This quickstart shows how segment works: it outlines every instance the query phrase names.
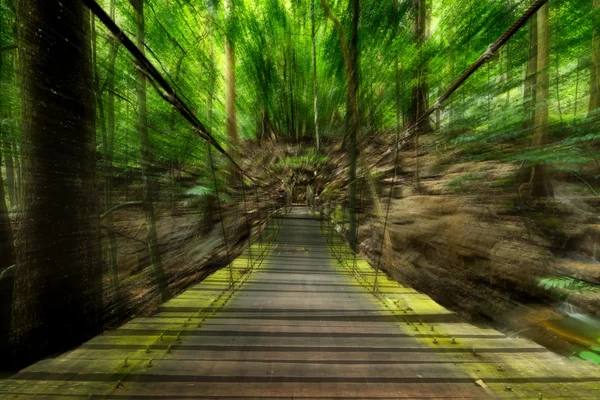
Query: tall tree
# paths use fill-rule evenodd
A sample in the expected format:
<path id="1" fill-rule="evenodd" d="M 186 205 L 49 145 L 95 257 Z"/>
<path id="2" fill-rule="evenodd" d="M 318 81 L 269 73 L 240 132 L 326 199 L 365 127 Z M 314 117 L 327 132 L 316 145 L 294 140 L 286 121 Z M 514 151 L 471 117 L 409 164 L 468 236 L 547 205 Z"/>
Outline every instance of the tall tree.
<path id="1" fill-rule="evenodd" d="M 523 94 L 525 118 L 524 129 L 527 131 L 532 130 L 534 126 L 536 99 L 537 70 L 538 48 L 538 41 L 537 16 L 530 19 L 529 40 L 529 54 L 526 69 L 526 73 L 524 83 L 524 94 Z"/>
<path id="2" fill-rule="evenodd" d="M 5 200 L 4 186 L 1 172 L 2 162 L 2 152 L 0 152 L 0 368 L 4 368 L 8 365 L 4 365 L 10 358 L 6 352 L 8 349 L 8 341 L 10 329 L 14 280 L 13 277 L 15 259 L 14 248 L 14 242 L 10 220 Z"/>
<path id="3" fill-rule="evenodd" d="M 313 68 L 313 86 L 314 108 L 314 121 L 315 137 L 317 151 L 320 147 L 319 127 L 318 120 L 318 92 L 317 69 L 317 54 L 316 50 L 315 27 L 315 0 L 311 0 L 311 38 L 312 46 Z"/>
<path id="4" fill-rule="evenodd" d="M 136 93 L 137 91 L 137 110 L 138 114 L 137 131 L 139 138 L 140 161 L 142 174 L 143 198 L 142 202 L 145 219 L 147 246 L 154 283 L 158 288 L 163 302 L 170 298 L 167 278 L 163 268 L 160 252 L 156 224 L 156 219 L 153 201 L 153 191 L 151 179 L 152 167 L 151 152 L 151 148 L 148 129 L 147 110 L 147 97 L 146 76 L 142 71 L 138 71 Z M 132 0 L 136 13 L 136 44 L 141 53 L 145 55 L 145 33 L 144 0 Z"/>
<path id="5" fill-rule="evenodd" d="M 235 159 L 239 140 L 238 135 L 236 101 L 236 60 L 235 53 L 234 32 L 235 26 L 234 19 L 235 15 L 234 0 L 224 0 L 224 5 L 226 18 L 227 30 L 225 37 L 225 68 L 226 90 L 226 111 L 227 115 L 226 124 L 226 128 L 228 144 L 228 151 Z M 231 165 L 231 183 L 236 183 L 241 178 L 237 169 L 234 165 Z"/>
<path id="6" fill-rule="evenodd" d="M 590 75 L 590 96 L 588 110 L 589 116 L 598 115 L 600 107 L 600 0 L 593 0 L 593 7 L 594 11 L 592 16 L 593 20 L 592 57 L 592 61 Z"/>
<path id="7" fill-rule="evenodd" d="M 101 272 L 95 177 L 96 160 L 94 122 L 95 117 L 91 53 L 89 12 L 79 0 L 18 0 L 20 68 L 22 85 L 23 171 L 23 194 L 22 215 L 17 250 L 17 266 L 15 276 L 15 297 L 12 316 L 14 348 L 20 363 L 25 363 L 57 350 L 64 349 L 80 342 L 98 332 L 98 320 L 101 303 Z"/>
<path id="8" fill-rule="evenodd" d="M 11 187 L 10 181 L 12 172 L 12 154 L 10 142 L 5 137 L 5 125 L 2 120 L 8 115 L 2 115 L 6 109 L 9 109 L 8 105 L 4 104 L 4 94 L 0 95 L 0 274 L 3 269 L 11 266 L 15 263 L 14 250 L 14 244 L 11 225 L 6 202 L 2 172 L 3 151 L 6 155 L 7 187 L 11 204 L 14 205 L 14 187 Z M 3 341 L 4 328 L 10 324 L 9 316 L 2 312 L 6 308 L 5 305 L 8 304 L 8 310 L 10 310 L 10 301 L 12 297 L 0 292 L 0 319 L 0 323 L 5 324 L 0 330 L 0 346 Z M 3 72 L 5 68 L 4 53 L 0 51 L 0 84 L 2 84 Z M 3 34 L 2 30 L 4 21 L 0 16 L 0 47 L 2 44 Z M 5 292 L 6 287 L 0 287 L 0 291 Z"/>
<path id="9" fill-rule="evenodd" d="M 14 115 L 11 115 L 11 109 L 9 97 L 2 93 L 0 97 L 0 152 L 4 152 L 4 158 L 6 166 L 6 184 L 8 193 L 9 201 L 12 206 L 16 205 L 15 194 L 15 183 L 13 157 L 11 143 L 11 137 L 4 121 L 13 119 Z M 12 76 L 13 63 L 12 58 L 4 48 L 5 37 L 10 37 L 10 35 L 4 32 L 6 22 L 3 14 L 0 18 L 0 48 L 3 48 L 0 52 L 0 84 L 8 86 L 12 82 L 8 82 Z"/>
<path id="10" fill-rule="evenodd" d="M 360 134 L 360 123 L 358 103 L 358 73 L 357 69 L 358 51 L 358 31 L 360 11 L 360 4 L 359 0 L 350 0 L 352 11 L 351 33 L 352 33 L 350 46 L 348 43 L 344 29 L 342 24 L 332 12 L 328 5 L 326 0 L 320 0 L 326 15 L 334 24 L 339 34 L 345 66 L 347 83 L 347 100 L 348 108 L 346 121 L 347 122 L 350 152 L 349 181 L 348 208 L 349 206 L 349 229 L 348 240 L 353 249 L 356 249 L 356 230 L 357 226 L 356 207 L 356 192 L 357 148 L 357 139 Z"/>
<path id="11" fill-rule="evenodd" d="M 537 77 L 536 82 L 535 113 L 535 120 L 532 145 L 536 147 L 544 146 L 547 142 L 548 130 L 548 115 L 549 81 L 550 47 L 549 14 L 548 3 L 537 12 Z M 530 180 L 532 197 L 548 197 L 553 195 L 552 187 L 548 179 L 546 172 L 546 166 L 541 163 L 532 167 Z"/>
<path id="12" fill-rule="evenodd" d="M 357 142 L 361 131 L 358 99 L 359 81 L 358 69 L 359 51 L 358 46 L 359 34 L 360 0 L 351 0 L 352 12 L 350 56 L 351 65 L 349 87 L 349 101 L 351 112 L 350 124 L 351 128 L 349 145 L 350 147 L 350 161 L 349 178 L 350 182 L 349 189 L 349 235 L 348 239 L 351 246 L 356 252 L 357 246 L 357 216 L 356 212 L 357 204 L 357 165 L 358 149 Z"/>
<path id="13" fill-rule="evenodd" d="M 5 154 L 6 174 L 6 181 L 9 201 L 12 207 L 16 205 L 16 195 L 14 166 L 13 159 L 12 148 L 10 140 L 5 138 L 2 144 L 4 149 Z"/>
<path id="14" fill-rule="evenodd" d="M 430 13 L 428 12 L 429 0 L 413 0 L 414 15 L 413 30 L 414 38 L 417 49 L 417 60 L 416 65 L 413 71 L 413 79 L 411 101 L 409 112 L 409 123 L 412 125 L 416 124 L 421 114 L 427 110 L 428 86 L 428 71 L 427 62 L 423 54 L 423 49 L 427 36 Z M 426 133 L 432 131 L 432 129 L 428 119 L 420 121 L 416 128 L 418 133 Z"/>

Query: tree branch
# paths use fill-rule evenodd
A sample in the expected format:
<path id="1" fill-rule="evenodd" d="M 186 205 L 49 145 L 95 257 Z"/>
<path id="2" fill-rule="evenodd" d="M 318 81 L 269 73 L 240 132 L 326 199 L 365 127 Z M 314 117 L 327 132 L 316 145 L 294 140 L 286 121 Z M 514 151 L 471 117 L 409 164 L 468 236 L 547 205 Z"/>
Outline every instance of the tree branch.
<path id="1" fill-rule="evenodd" d="M 349 83 L 352 76 L 352 64 L 349 51 L 348 44 L 345 32 L 343 27 L 341 23 L 335 16 L 332 12 L 328 5 L 326 0 L 321 0 L 321 4 L 327 17 L 332 21 L 338 31 L 342 48 L 342 51 L 344 59 Z"/>

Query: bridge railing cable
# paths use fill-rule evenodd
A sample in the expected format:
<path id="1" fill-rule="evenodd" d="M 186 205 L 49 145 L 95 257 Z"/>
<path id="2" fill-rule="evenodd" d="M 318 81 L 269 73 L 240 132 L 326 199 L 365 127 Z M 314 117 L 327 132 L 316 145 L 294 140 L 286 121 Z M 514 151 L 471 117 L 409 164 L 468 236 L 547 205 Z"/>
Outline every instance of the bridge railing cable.
<path id="1" fill-rule="evenodd" d="M 412 138 L 417 131 L 417 128 L 442 106 L 451 96 L 457 90 L 477 71 L 499 51 L 531 18 L 542 7 L 550 0 L 536 0 L 530 7 L 526 9 L 520 17 L 500 36 L 491 44 L 487 48 L 482 55 L 467 68 L 448 88 L 436 101 L 433 105 L 418 116 L 415 121 L 403 130 L 400 138 L 381 155 L 378 159 L 365 169 L 356 178 L 353 182 L 347 182 L 346 186 L 363 178 L 388 157 L 389 157 L 396 148 L 403 148 Z"/>
<path id="2" fill-rule="evenodd" d="M 118 40 L 134 58 L 138 64 L 139 71 L 145 74 L 149 81 L 163 99 L 170 104 L 182 116 L 193 126 L 198 136 L 205 140 L 231 162 L 233 166 L 254 183 L 260 186 L 256 178 L 247 173 L 221 145 L 214 137 L 209 130 L 198 118 L 192 110 L 152 63 L 116 23 L 95 0 L 81 0 L 90 10 Z"/>

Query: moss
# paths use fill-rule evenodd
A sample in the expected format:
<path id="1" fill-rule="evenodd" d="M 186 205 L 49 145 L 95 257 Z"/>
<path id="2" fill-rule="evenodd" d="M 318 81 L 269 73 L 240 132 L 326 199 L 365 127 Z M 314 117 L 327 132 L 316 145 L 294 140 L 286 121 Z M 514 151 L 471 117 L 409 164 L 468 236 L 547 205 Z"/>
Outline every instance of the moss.
<path id="1" fill-rule="evenodd" d="M 511 187 L 517 184 L 517 177 L 518 176 L 512 175 L 506 177 L 493 180 L 490 184 L 490 187 L 495 188 L 502 188 Z"/>
<path id="2" fill-rule="evenodd" d="M 464 192 L 472 188 L 476 182 L 482 179 L 484 177 L 480 174 L 474 173 L 467 173 L 453 179 L 448 182 L 446 186 L 454 190 L 455 192 L 460 193 Z"/>

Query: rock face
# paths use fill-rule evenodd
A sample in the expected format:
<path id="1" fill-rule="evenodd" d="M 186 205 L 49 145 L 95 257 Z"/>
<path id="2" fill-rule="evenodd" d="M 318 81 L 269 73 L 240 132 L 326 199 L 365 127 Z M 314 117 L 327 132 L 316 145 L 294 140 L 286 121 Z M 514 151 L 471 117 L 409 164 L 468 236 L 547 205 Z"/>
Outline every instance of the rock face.
<path id="1" fill-rule="evenodd" d="M 536 203 L 526 203 L 518 194 L 519 165 L 487 162 L 442 165 L 444 161 L 434 155 L 419 155 L 420 184 L 417 188 L 413 181 L 415 155 L 413 151 L 403 153 L 402 173 L 396 180 L 391 197 L 388 227 L 392 245 L 390 257 L 381 256 L 381 260 L 393 260 L 381 267 L 393 278 L 428 294 L 438 301 L 468 316 L 495 319 L 513 308 L 515 303 L 551 302 L 561 294 L 559 289 L 548 290 L 538 286 L 540 279 L 556 276 L 569 276 L 592 284 L 600 284 L 600 266 L 595 259 L 600 253 L 600 231 L 597 219 L 592 211 L 595 196 L 573 194 L 565 189 L 573 182 L 553 182 L 556 189 L 555 198 Z M 374 265 L 380 258 L 378 254 L 382 237 L 380 221 L 373 217 L 364 219 L 359 231 L 359 250 Z M 583 290 L 569 295 L 568 301 L 593 314 L 600 314 L 600 291 Z M 378 183 L 382 205 L 387 205 L 390 187 L 389 176 Z"/>
<path id="2" fill-rule="evenodd" d="M 394 279 L 405 282 L 447 304 L 451 304 L 473 315 L 489 316 L 496 308 L 507 306 L 512 294 L 535 295 L 537 283 L 535 278 L 543 274 L 549 263 L 552 254 L 543 246 L 543 241 L 530 235 L 517 219 L 499 221 L 491 219 L 487 209 L 473 204 L 475 199 L 445 195 L 430 196 L 416 195 L 393 201 L 388 225 L 393 247 L 392 265 L 383 266 Z M 374 224 L 372 229 L 367 226 L 360 233 L 360 238 L 369 257 L 374 260 L 371 242 L 379 243 L 381 230 L 378 224 Z"/>

